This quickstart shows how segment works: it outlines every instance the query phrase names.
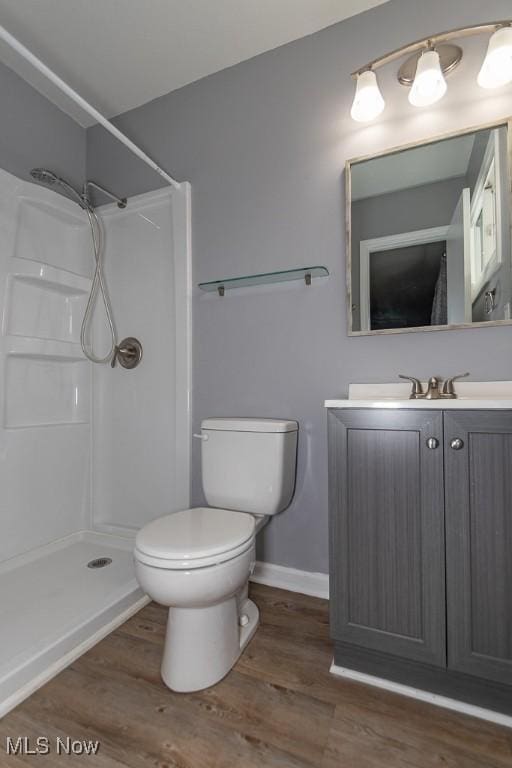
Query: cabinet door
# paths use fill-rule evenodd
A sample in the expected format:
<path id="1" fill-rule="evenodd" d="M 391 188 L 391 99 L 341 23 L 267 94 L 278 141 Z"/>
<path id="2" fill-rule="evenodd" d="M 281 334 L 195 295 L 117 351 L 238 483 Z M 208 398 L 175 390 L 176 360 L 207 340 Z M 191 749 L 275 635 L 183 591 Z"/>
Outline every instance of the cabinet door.
<path id="1" fill-rule="evenodd" d="M 332 635 L 338 641 L 446 667 L 444 526 L 442 413 L 438 411 L 332 410 L 329 414 L 331 613 Z M 438 441 L 437 447 L 428 448 L 429 437 Z"/>
<path id="2" fill-rule="evenodd" d="M 445 413 L 446 503 L 448 629 L 448 664 L 450 668 L 503 683 L 512 684 L 512 413 L 495 411 L 452 412 Z"/>

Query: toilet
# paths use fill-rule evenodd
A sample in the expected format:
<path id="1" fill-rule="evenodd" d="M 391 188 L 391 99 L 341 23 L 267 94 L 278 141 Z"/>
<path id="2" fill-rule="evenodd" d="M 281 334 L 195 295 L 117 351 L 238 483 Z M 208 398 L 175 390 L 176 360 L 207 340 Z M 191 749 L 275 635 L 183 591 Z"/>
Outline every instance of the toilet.
<path id="1" fill-rule="evenodd" d="M 255 565 L 255 536 L 272 516 L 284 510 L 292 500 L 295 483 L 298 424 L 294 421 L 271 419 L 234 418 L 208 418 L 201 423 L 202 486 L 208 506 L 182 510 L 152 521 L 137 533 L 134 552 L 136 576 L 141 587 L 151 599 L 169 608 L 161 674 L 166 685 L 174 691 L 188 692 L 211 687 L 228 673 L 255 632 L 259 622 L 258 608 L 248 597 L 248 581 Z"/>

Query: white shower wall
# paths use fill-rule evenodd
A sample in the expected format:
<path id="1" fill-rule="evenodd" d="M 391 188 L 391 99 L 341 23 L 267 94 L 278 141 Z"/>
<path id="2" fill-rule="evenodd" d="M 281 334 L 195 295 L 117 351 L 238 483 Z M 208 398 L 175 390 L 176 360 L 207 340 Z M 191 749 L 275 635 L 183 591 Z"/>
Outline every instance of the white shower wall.
<path id="1" fill-rule="evenodd" d="M 1 396 L 0 403 L 0 562 L 85 529 L 125 533 L 160 515 L 189 505 L 190 298 L 191 294 L 190 234 L 190 185 L 129 198 L 126 210 L 107 205 L 99 211 L 105 223 L 106 244 L 105 269 L 119 338 L 136 335 L 144 345 L 143 363 L 135 370 L 94 365 L 85 359 L 80 346 L 80 327 L 91 284 L 93 257 L 88 219 L 78 206 L 52 190 L 22 180 L 0 169 L 0 308 L 1 312 L 0 369 Z M 99 301 L 95 319 L 95 352 L 108 348 L 103 310 Z"/>
<path id="2" fill-rule="evenodd" d="M 79 344 L 80 323 L 90 285 L 91 270 L 90 239 L 86 217 L 76 205 L 51 191 L 21 180 L 0 169 L 0 293 L 2 325 L 0 356 L 0 383 L 3 391 L 0 406 L 0 518 L 2 529 L 0 540 L 0 561 L 87 527 L 90 514 L 90 435 L 91 367 L 84 359 Z"/>
<path id="3" fill-rule="evenodd" d="M 190 243 L 190 188 L 184 183 L 179 190 L 167 189 L 130 198 L 126 209 L 120 210 L 114 205 L 100 208 L 105 230 L 105 272 L 119 340 L 129 336 L 136 336 L 143 345 L 143 360 L 136 369 L 126 370 L 119 366 L 95 366 L 93 373 L 93 416 L 92 457 L 93 523 L 95 529 L 117 532 L 121 529 L 137 529 L 150 520 L 189 505 L 190 403 L 190 308 L 191 282 Z M 95 326 L 95 341 L 100 352 L 108 345 L 104 316 L 98 311 Z"/>
<path id="4" fill-rule="evenodd" d="M 126 209 L 103 208 L 106 239 L 105 265 L 119 337 L 137 335 L 145 348 L 142 363 L 135 371 L 92 364 L 84 357 L 80 343 L 80 327 L 91 284 L 93 256 L 89 223 L 80 207 L 49 189 L 21 181 L 0 169 L 0 591 L 0 717 L 148 602 L 136 583 L 132 553 L 134 532 L 146 521 L 189 504 L 190 270 L 190 187 L 130 198 Z M 93 334 L 96 353 L 107 344 L 104 310 L 98 301 Z M 98 556 L 112 560 L 106 568 L 86 567 Z"/>

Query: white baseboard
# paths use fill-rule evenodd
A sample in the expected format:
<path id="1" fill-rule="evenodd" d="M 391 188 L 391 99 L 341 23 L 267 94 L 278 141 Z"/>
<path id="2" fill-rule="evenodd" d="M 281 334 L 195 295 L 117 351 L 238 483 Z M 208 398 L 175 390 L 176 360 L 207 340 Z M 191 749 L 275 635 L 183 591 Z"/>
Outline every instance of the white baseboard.
<path id="1" fill-rule="evenodd" d="M 308 595 L 325 599 L 329 599 L 329 579 L 328 574 L 305 571 L 264 562 L 257 561 L 253 575 L 251 577 L 251 581 L 274 587 Z"/>
<path id="2" fill-rule="evenodd" d="M 436 705 L 440 707 L 458 712 L 510 728 L 512 728 L 512 717 L 501 713 L 419 689 L 350 669 L 335 665 L 333 660 L 329 671 L 334 675 L 366 684 Z"/>

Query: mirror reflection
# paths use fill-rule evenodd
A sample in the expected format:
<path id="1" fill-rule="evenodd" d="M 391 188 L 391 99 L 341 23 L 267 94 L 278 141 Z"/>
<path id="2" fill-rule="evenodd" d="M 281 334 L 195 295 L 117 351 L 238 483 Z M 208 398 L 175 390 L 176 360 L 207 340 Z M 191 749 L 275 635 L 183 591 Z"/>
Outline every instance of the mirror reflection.
<path id="1" fill-rule="evenodd" d="M 510 220 L 510 174 L 507 124 L 348 164 L 350 183 L 349 218 L 351 331 L 365 333 L 402 330 L 510 320 L 512 295 Z"/>

